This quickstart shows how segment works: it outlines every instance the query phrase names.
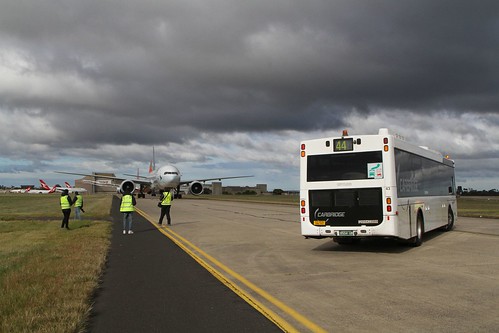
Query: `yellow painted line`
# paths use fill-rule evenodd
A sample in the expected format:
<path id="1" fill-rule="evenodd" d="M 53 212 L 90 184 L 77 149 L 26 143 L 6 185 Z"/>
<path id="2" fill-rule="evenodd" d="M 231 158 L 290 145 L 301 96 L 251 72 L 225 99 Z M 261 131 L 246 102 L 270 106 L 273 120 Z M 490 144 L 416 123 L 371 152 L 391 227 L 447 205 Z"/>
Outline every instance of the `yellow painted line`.
<path id="1" fill-rule="evenodd" d="M 298 322 L 309 329 L 313 332 L 322 333 L 328 332 L 296 311 L 254 284 L 193 244 L 172 230 L 167 228 L 168 232 L 157 225 L 149 215 L 136 207 L 137 211 L 160 231 L 174 242 L 222 282 L 244 299 L 277 325 L 287 332 L 299 332 L 285 320 L 243 291 L 234 284 L 226 277 L 195 254 L 184 245 L 185 243 L 191 248 L 199 253 L 228 274 L 234 277 L 249 288 L 296 320 Z M 253 303 L 262 307 L 263 311 L 253 305 Z M 269 317 L 267 313 L 272 314 L 277 317 L 273 318 Z M 225 283 L 226 280 L 230 285 Z"/>

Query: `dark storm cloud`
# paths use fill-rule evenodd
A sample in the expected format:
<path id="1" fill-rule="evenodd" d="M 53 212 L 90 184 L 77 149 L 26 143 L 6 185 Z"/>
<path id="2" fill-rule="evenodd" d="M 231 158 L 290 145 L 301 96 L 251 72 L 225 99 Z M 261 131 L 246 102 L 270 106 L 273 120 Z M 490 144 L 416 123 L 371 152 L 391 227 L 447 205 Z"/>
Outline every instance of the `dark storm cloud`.
<path id="1" fill-rule="evenodd" d="M 116 143 L 124 144 L 181 141 L 202 132 L 265 131 L 289 129 L 306 130 L 341 126 L 344 115 L 351 111 L 373 112 L 377 109 L 401 109 L 423 112 L 446 110 L 454 112 L 498 112 L 499 3 L 495 1 L 218 1 L 34 1 L 3 1 L 0 16 L 0 46 L 4 51 L 0 59 L 20 82 L 18 88 L 4 89 L 10 83 L 0 85 L 0 107 L 6 110 L 27 110 L 36 108 L 67 136 L 64 141 L 56 141 L 53 145 L 73 144 L 77 141 L 89 144 Z M 11 58 L 20 58 L 21 66 Z"/>

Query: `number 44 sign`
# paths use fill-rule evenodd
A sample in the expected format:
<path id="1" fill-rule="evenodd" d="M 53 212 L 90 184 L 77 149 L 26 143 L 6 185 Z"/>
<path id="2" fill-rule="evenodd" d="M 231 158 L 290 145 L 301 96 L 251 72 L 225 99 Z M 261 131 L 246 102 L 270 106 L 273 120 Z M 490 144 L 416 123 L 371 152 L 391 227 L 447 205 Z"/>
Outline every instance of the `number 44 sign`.
<path id="1" fill-rule="evenodd" d="M 368 163 L 367 168 L 368 174 L 368 178 L 371 179 L 382 179 L 383 177 L 383 168 L 382 163 Z"/>

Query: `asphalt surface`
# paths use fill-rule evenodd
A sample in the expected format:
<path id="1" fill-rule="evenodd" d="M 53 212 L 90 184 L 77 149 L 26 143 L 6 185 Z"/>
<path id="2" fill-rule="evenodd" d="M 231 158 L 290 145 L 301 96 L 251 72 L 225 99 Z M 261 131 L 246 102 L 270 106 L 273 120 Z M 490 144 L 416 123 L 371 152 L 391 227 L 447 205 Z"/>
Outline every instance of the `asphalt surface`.
<path id="1" fill-rule="evenodd" d="M 150 223 L 138 214 L 134 214 L 133 221 L 134 235 L 122 235 L 122 217 L 118 209 L 119 200 L 115 197 L 112 210 L 113 226 L 110 251 L 102 283 L 96 294 L 94 307 L 91 314 L 88 332 L 247 332 L 283 332 L 276 325 L 224 285 L 169 239 L 162 234 Z"/>

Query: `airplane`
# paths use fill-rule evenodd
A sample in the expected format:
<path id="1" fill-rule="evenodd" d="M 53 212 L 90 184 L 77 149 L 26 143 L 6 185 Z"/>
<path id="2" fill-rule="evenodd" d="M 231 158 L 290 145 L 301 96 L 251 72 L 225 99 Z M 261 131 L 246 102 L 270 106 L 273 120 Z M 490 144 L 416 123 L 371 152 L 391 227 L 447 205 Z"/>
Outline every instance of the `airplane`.
<path id="1" fill-rule="evenodd" d="M 31 187 L 27 187 L 26 189 L 12 189 L 8 192 L 13 193 L 29 193 L 29 192 L 31 189 Z"/>
<path id="2" fill-rule="evenodd" d="M 69 193 L 78 192 L 87 192 L 87 189 L 79 187 L 73 187 L 67 182 L 65 182 L 66 189 L 68 189 Z"/>
<path id="3" fill-rule="evenodd" d="M 55 185 L 51 188 L 45 189 L 47 188 L 41 189 L 32 189 L 25 193 L 34 194 L 48 194 L 56 192 L 56 187 Z"/>
<path id="4" fill-rule="evenodd" d="M 203 183 L 209 181 L 226 179 L 245 178 L 254 176 L 240 176 L 218 177 L 194 180 L 181 180 L 181 174 L 178 168 L 170 164 L 164 165 L 155 170 L 154 153 L 154 147 L 153 150 L 153 161 L 151 161 L 149 169 L 149 176 L 145 176 L 126 174 L 123 175 L 137 177 L 134 179 L 129 179 L 111 176 L 69 172 L 59 171 L 55 171 L 56 173 L 65 174 L 85 176 L 115 180 L 121 182 L 119 186 L 118 186 L 121 193 L 128 192 L 132 192 L 137 188 L 139 188 L 139 197 L 145 198 L 145 194 L 143 192 L 144 188 L 149 188 L 153 196 L 157 190 L 166 190 L 175 189 L 175 197 L 181 198 L 180 190 L 180 186 L 187 185 L 188 193 L 195 195 L 199 195 L 203 193 L 204 188 Z M 140 187 L 135 187 L 137 183 Z"/>
<path id="5" fill-rule="evenodd" d="M 57 187 L 55 184 L 54 187 L 57 192 L 61 192 L 64 190 L 68 190 L 69 193 L 78 192 L 84 192 L 88 191 L 84 188 L 74 188 L 67 182 L 65 182 L 66 187 Z M 41 179 L 39 179 L 41 186 L 44 190 L 51 190 L 51 189 L 46 183 L 46 182 Z M 48 192 L 51 193 L 53 192 Z"/>

